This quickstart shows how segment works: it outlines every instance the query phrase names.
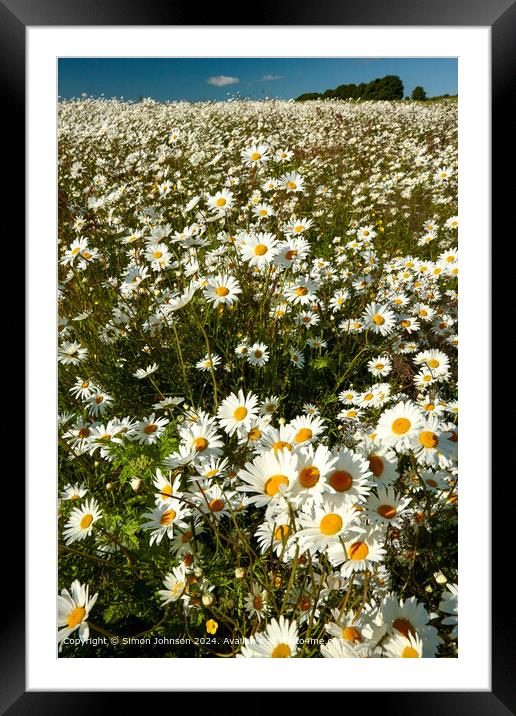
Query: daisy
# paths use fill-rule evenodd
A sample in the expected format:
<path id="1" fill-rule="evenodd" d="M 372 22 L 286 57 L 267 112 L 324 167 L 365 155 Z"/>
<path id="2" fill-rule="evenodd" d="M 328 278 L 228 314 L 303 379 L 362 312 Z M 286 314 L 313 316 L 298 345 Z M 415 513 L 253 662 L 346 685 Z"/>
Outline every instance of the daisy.
<path id="1" fill-rule="evenodd" d="M 188 524 L 185 520 L 189 512 L 189 510 L 183 506 L 181 502 L 177 501 L 173 508 L 167 504 L 158 506 L 150 512 L 144 513 L 143 517 L 149 520 L 142 524 L 142 528 L 151 532 L 150 541 L 151 547 L 153 543 L 160 544 L 165 534 L 170 540 L 174 535 L 174 527 L 178 527 L 184 530 L 188 528 Z"/>
<path id="2" fill-rule="evenodd" d="M 396 633 L 383 644 L 385 656 L 389 658 L 422 658 L 423 643 L 418 635 L 409 633 L 408 637 L 403 635 L 404 634 Z"/>
<path id="3" fill-rule="evenodd" d="M 309 415 L 305 416 L 298 416 L 290 422 L 290 427 L 294 433 L 293 438 L 293 443 L 296 445 L 302 445 L 310 442 L 324 433 L 326 428 L 325 428 L 323 419 L 319 416 L 315 415 Z"/>
<path id="4" fill-rule="evenodd" d="M 255 266 L 259 269 L 267 267 L 273 260 L 278 250 L 278 242 L 271 233 L 259 232 L 261 233 L 250 234 L 246 236 L 245 243 L 240 246 L 240 251 L 244 260 L 248 262 L 250 266 Z"/>
<path id="5" fill-rule="evenodd" d="M 62 500 L 78 500 L 87 494 L 87 489 L 77 483 L 73 484 L 75 485 L 68 484 L 64 486 L 63 490 L 60 495 Z"/>
<path id="6" fill-rule="evenodd" d="M 241 388 L 237 395 L 231 393 L 221 404 L 218 409 L 217 417 L 221 426 L 230 436 L 240 427 L 250 428 L 250 424 L 253 418 L 257 417 L 258 412 L 257 409 L 258 398 L 250 392 L 246 397 Z"/>
<path id="7" fill-rule="evenodd" d="M 204 419 L 196 423 L 184 425 L 179 428 L 179 434 L 184 445 L 188 449 L 192 451 L 197 459 L 201 458 L 203 462 L 209 459 L 220 456 L 223 446 L 223 441 L 216 428 L 216 423 L 211 419 Z"/>
<path id="8" fill-rule="evenodd" d="M 315 292 L 317 287 L 315 281 L 305 276 L 298 276 L 295 282 L 293 282 L 286 287 L 284 291 L 286 299 L 294 305 L 306 305 L 314 303 L 318 300 Z"/>
<path id="9" fill-rule="evenodd" d="M 164 605 L 177 601 L 183 594 L 187 585 L 186 570 L 185 565 L 181 565 L 172 569 L 174 570 L 166 574 L 163 584 L 166 589 L 159 590 L 158 593 Z"/>
<path id="10" fill-rule="evenodd" d="M 261 367 L 267 363 L 269 359 L 268 347 L 263 343 L 254 343 L 253 345 L 249 346 L 247 356 L 247 362 L 254 366 Z"/>
<path id="11" fill-rule="evenodd" d="M 270 416 L 274 414 L 277 410 L 279 406 L 279 398 L 275 394 L 264 399 L 260 405 L 260 415 L 265 416 Z"/>
<path id="12" fill-rule="evenodd" d="M 444 618 L 441 623 L 446 626 L 453 625 L 451 636 L 456 639 L 458 636 L 458 588 L 457 584 L 447 584 L 448 589 L 442 594 L 442 598 L 439 605 L 439 611 L 452 615 L 451 616 Z"/>
<path id="13" fill-rule="evenodd" d="M 346 505 L 337 506 L 331 501 L 331 496 L 320 505 L 314 505 L 310 513 L 299 513 L 299 520 L 302 528 L 297 534 L 302 551 L 307 549 L 312 552 L 323 551 L 331 545 L 340 543 L 340 539 L 349 535 L 349 530 L 360 533 L 364 530 L 359 528 L 357 522 L 360 512 L 352 506 Z"/>
<path id="14" fill-rule="evenodd" d="M 378 423 L 376 431 L 380 440 L 387 446 L 402 450 L 410 448 L 417 430 L 422 429 L 424 424 L 424 419 L 422 411 L 413 403 L 407 400 L 406 402 L 400 402 L 395 406 L 383 412 Z"/>
<path id="15" fill-rule="evenodd" d="M 294 262 L 300 262 L 307 257 L 310 251 L 310 244 L 303 238 L 296 236 L 285 241 L 279 242 L 277 247 L 278 251 L 274 259 L 274 263 L 279 266 L 285 268 L 293 267 Z"/>
<path id="16" fill-rule="evenodd" d="M 304 179 L 301 175 L 294 171 L 293 172 L 289 172 L 281 176 L 279 180 L 280 187 L 284 189 L 289 193 L 299 192 L 303 190 Z"/>
<path id="17" fill-rule="evenodd" d="M 235 497 L 235 493 L 227 490 L 223 491 L 217 484 L 212 484 L 204 489 L 200 487 L 200 491 L 195 494 L 195 500 L 201 511 L 212 515 L 217 521 L 227 516 L 231 516 L 231 511 L 235 509 L 231 504 L 231 500 Z"/>
<path id="18" fill-rule="evenodd" d="M 410 498 L 403 498 L 396 495 L 392 487 L 377 487 L 377 495 L 371 494 L 368 499 L 366 504 L 367 512 L 367 518 L 374 524 L 387 524 L 393 527 L 400 527 L 403 515 L 406 511 L 407 506 L 410 504 Z"/>
<path id="19" fill-rule="evenodd" d="M 130 434 L 132 439 L 140 444 L 144 444 L 148 445 L 153 444 L 163 435 L 166 426 L 170 421 L 165 417 L 156 418 L 153 412 L 151 416 L 140 421 L 135 425 Z"/>
<path id="20" fill-rule="evenodd" d="M 77 365 L 82 362 L 87 358 L 88 354 L 87 348 L 83 348 L 79 342 L 68 342 L 64 341 L 58 348 L 58 361 L 63 364 Z"/>
<path id="21" fill-rule="evenodd" d="M 342 309 L 349 298 L 350 294 L 346 289 L 341 289 L 336 291 L 330 301 L 330 307 L 335 314 Z"/>
<path id="22" fill-rule="evenodd" d="M 277 149 L 275 152 L 275 158 L 276 160 L 281 162 L 285 162 L 291 159 L 294 154 L 294 152 L 293 151 L 286 148 L 282 148 L 284 149 Z"/>
<path id="23" fill-rule="evenodd" d="M 96 416 L 103 415 L 113 402 L 113 398 L 99 388 L 96 388 L 94 393 L 91 394 L 85 401 L 86 408 L 91 415 Z"/>
<path id="24" fill-rule="evenodd" d="M 214 195 L 208 197 L 207 204 L 210 209 L 211 210 L 217 213 L 224 214 L 227 210 L 231 208 L 233 204 L 233 193 L 226 189 L 221 190 Z"/>
<path id="25" fill-rule="evenodd" d="M 245 643 L 239 656 L 247 658 L 288 658 L 296 656 L 298 643 L 298 628 L 295 620 L 291 623 L 282 616 L 280 616 L 278 622 L 275 618 L 267 625 L 265 631 L 261 632 L 250 638 L 245 638 Z"/>
<path id="26" fill-rule="evenodd" d="M 253 145 L 247 149 L 243 150 L 241 153 L 242 159 L 244 164 L 250 166 L 257 166 L 265 163 L 268 159 L 269 146 L 263 144 L 258 145 Z"/>
<path id="27" fill-rule="evenodd" d="M 272 514 L 259 526 L 254 535 L 258 542 L 262 554 L 268 553 L 272 550 L 284 563 L 293 559 L 296 550 L 296 532 L 292 525 L 292 519 L 288 512 L 283 511 Z"/>
<path id="28" fill-rule="evenodd" d="M 449 442 L 442 433 L 439 418 L 436 416 L 430 416 L 414 438 L 413 452 L 417 459 L 418 463 L 429 466 L 440 467 L 448 467 L 449 461 L 446 452 L 449 452 Z"/>
<path id="29" fill-rule="evenodd" d="M 292 218 L 285 228 L 284 231 L 287 236 L 296 236 L 301 234 L 309 229 L 313 224 L 313 219 L 302 219 Z"/>
<path id="30" fill-rule="evenodd" d="M 422 658 L 434 658 L 439 642 L 443 641 L 439 638 L 436 628 L 428 624 L 430 617 L 425 607 L 414 597 L 404 600 L 398 600 L 396 596 L 391 594 L 384 599 L 380 607 L 379 618 L 379 625 L 374 628 L 372 638 L 377 644 L 386 634 L 393 635 L 401 634 L 407 639 L 411 636 L 421 638 L 423 645 Z"/>
<path id="31" fill-rule="evenodd" d="M 218 367 L 222 363 L 222 359 L 219 355 L 215 353 L 211 353 L 211 355 L 207 354 L 200 360 L 194 366 L 199 370 L 204 371 L 211 371 Z"/>
<path id="32" fill-rule="evenodd" d="M 424 351 L 417 353 L 413 360 L 415 364 L 419 366 L 424 365 L 429 368 L 434 377 L 448 377 L 450 370 L 449 357 L 441 351 L 434 349 L 432 350 Z"/>
<path id="33" fill-rule="evenodd" d="M 290 353 L 289 358 L 290 362 L 297 368 L 301 369 L 305 365 L 305 360 L 304 356 L 301 352 L 296 349 L 290 349 Z"/>
<path id="34" fill-rule="evenodd" d="M 259 583 L 254 582 L 251 588 L 251 592 L 246 595 L 244 602 L 244 606 L 247 612 L 253 617 L 255 617 L 259 620 L 264 619 L 267 614 L 267 591 L 263 589 Z"/>
<path id="35" fill-rule="evenodd" d="M 160 243 L 158 244 L 152 244 L 148 246 L 145 253 L 145 257 L 150 264 L 151 269 L 155 271 L 160 271 L 169 265 L 172 257 L 168 248 L 165 244 Z"/>
<path id="36" fill-rule="evenodd" d="M 195 464 L 194 466 L 197 473 L 203 480 L 211 480 L 217 477 L 222 477 L 227 471 L 229 463 L 228 458 L 211 458 L 204 462 Z M 195 476 L 190 478 L 192 481 L 197 479 Z"/>
<path id="37" fill-rule="evenodd" d="M 378 377 L 382 377 L 387 375 L 391 372 L 392 368 L 392 364 L 389 358 L 384 355 L 380 355 L 370 360 L 367 365 L 369 371 L 373 376 Z"/>
<path id="38" fill-rule="evenodd" d="M 352 643 L 339 638 L 332 638 L 325 644 L 321 644 L 321 655 L 325 658 L 356 658 L 362 655 Z"/>
<path id="39" fill-rule="evenodd" d="M 313 500 L 319 504 L 322 500 L 323 492 L 329 492 L 328 484 L 325 479 L 336 461 L 336 457 L 332 455 L 326 446 L 319 444 L 315 450 L 311 444 L 306 447 L 299 448 L 298 457 L 298 463 L 297 467 L 298 473 L 296 482 L 291 485 L 292 497 L 297 505 L 302 505 L 309 501 Z"/>
<path id="40" fill-rule="evenodd" d="M 82 540 L 91 535 L 94 523 L 103 516 L 95 499 L 93 498 L 86 501 L 82 507 L 77 507 L 72 510 L 63 530 L 63 535 L 67 546 L 78 540 Z"/>
<path id="41" fill-rule="evenodd" d="M 154 364 L 148 366 L 144 369 L 139 369 L 132 375 L 141 380 L 147 377 L 152 374 L 158 370 L 158 364 L 154 363 Z"/>
<path id="42" fill-rule="evenodd" d="M 169 472 L 169 477 L 165 477 L 159 468 L 157 468 L 155 474 L 153 484 L 156 490 L 155 497 L 155 503 L 157 506 L 168 505 L 172 505 L 177 502 L 176 498 L 181 495 L 180 486 L 180 475 L 176 476 L 172 482 L 170 478 L 171 474 Z"/>
<path id="43" fill-rule="evenodd" d="M 78 378 L 72 388 L 69 389 L 69 392 L 76 398 L 84 400 L 90 397 L 96 389 L 96 387 L 92 381 L 88 379 L 84 380 L 80 378 Z"/>
<path id="44" fill-rule="evenodd" d="M 279 428 L 277 428 L 270 426 L 264 431 L 260 441 L 261 445 L 267 450 L 273 450 L 275 454 L 283 450 L 293 451 L 294 443 L 294 432 L 291 426 L 289 425 L 280 424 Z"/>
<path id="45" fill-rule="evenodd" d="M 371 484 L 369 479 L 371 476 L 368 463 L 362 456 L 344 447 L 335 454 L 336 460 L 326 477 L 327 483 L 332 496 L 331 498 L 335 504 L 346 504 L 354 505 L 365 500 L 371 489 Z"/>
<path id="46" fill-rule="evenodd" d="M 298 462 L 297 457 L 293 455 L 287 450 L 280 450 L 275 455 L 274 451 L 265 452 L 259 455 L 251 462 L 246 463 L 243 469 L 239 470 L 237 477 L 246 484 L 237 486 L 238 491 L 246 492 L 251 494 L 250 502 L 255 504 L 259 507 L 280 499 L 289 492 L 290 487 L 295 484 L 298 474 L 297 466 Z"/>
<path id="47" fill-rule="evenodd" d="M 363 318 L 365 326 L 374 332 L 385 336 L 391 333 L 395 324 L 395 317 L 393 312 L 384 305 L 373 302 L 367 306 L 363 314 Z"/>
<path id="48" fill-rule="evenodd" d="M 98 597 L 98 593 L 89 598 L 89 586 L 86 584 L 81 584 L 77 579 L 72 582 L 70 590 L 65 589 L 61 590 L 61 594 L 57 596 L 58 616 L 57 623 L 60 628 L 57 635 L 57 642 L 59 646 L 59 651 L 62 651 L 63 642 L 67 638 L 77 629 L 81 642 L 85 642 L 89 637 L 89 627 L 87 621 L 90 612 L 96 602 Z"/>
<path id="49" fill-rule="evenodd" d="M 385 541 L 385 534 L 377 530 L 369 529 L 361 534 L 345 541 L 344 546 L 340 543 L 336 543 L 329 549 L 328 556 L 330 561 L 334 566 L 342 565 L 340 571 L 342 576 L 346 578 L 351 578 L 355 572 L 373 571 L 377 563 L 383 560 L 385 556 L 385 551 L 382 545 Z"/>
<path id="50" fill-rule="evenodd" d="M 261 202 L 255 205 L 252 210 L 253 216 L 257 218 L 259 221 L 267 218 L 274 215 L 274 211 L 272 206 L 266 203 Z"/>

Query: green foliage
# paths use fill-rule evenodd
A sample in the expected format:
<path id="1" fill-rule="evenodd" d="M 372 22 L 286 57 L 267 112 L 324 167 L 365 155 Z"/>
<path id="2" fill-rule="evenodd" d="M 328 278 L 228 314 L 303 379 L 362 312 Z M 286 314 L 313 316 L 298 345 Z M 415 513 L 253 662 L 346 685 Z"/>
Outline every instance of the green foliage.
<path id="1" fill-rule="evenodd" d="M 426 92 L 422 86 L 416 86 L 413 91 L 411 97 L 412 100 L 423 101 L 427 100 L 427 96 Z"/>
<path id="2" fill-rule="evenodd" d="M 322 93 L 305 93 L 296 98 L 297 101 L 303 101 L 322 98 L 325 99 L 340 99 L 347 100 L 351 99 L 376 100 L 398 100 L 403 99 L 403 84 L 400 78 L 394 75 L 388 75 L 382 78 L 378 78 L 368 83 L 352 84 L 342 84 L 333 89 L 328 89 Z"/>

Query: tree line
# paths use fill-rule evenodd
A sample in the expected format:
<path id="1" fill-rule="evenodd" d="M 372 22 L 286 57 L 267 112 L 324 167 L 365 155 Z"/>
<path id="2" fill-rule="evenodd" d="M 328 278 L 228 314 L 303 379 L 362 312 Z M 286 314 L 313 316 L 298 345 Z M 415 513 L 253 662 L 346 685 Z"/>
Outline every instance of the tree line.
<path id="1" fill-rule="evenodd" d="M 376 100 L 401 100 L 404 96 L 404 86 L 402 81 L 397 75 L 388 75 L 382 78 L 378 78 L 368 83 L 352 84 L 352 83 L 340 85 L 333 89 L 327 89 L 323 93 L 313 92 L 304 93 L 297 97 L 295 101 L 303 101 L 317 99 L 353 99 Z M 415 100 L 426 100 L 427 96 L 423 87 L 419 86 L 413 90 L 411 98 Z"/>

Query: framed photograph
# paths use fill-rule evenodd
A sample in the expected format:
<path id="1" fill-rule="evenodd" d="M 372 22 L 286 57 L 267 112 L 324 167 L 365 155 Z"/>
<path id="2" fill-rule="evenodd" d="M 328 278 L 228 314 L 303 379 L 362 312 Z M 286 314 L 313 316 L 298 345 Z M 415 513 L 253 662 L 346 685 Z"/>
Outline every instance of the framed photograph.
<path id="1" fill-rule="evenodd" d="M 491 138 L 509 132 L 506 106 L 516 15 L 510 1 L 472 9 L 453 2 L 420 9 L 376 2 L 365 8 L 267 8 L 267 25 L 190 24 L 190 14 L 139 3 L 106 3 L 94 10 L 75 3 L 1 1 L 2 77 L 12 144 L 25 147 L 26 165 L 10 163 L 9 200 L 23 212 L 20 186 L 26 185 L 27 369 L 27 462 L 25 500 L 25 561 L 19 535 L 8 544 L 19 553 L 11 584 L 19 595 L 3 630 L 2 713 L 95 709 L 113 691 L 343 691 L 383 698 L 392 691 L 408 711 L 507 714 L 515 705 L 507 665 L 514 650 L 491 591 L 491 573 L 501 600 L 502 570 L 494 518 L 491 533 L 490 402 L 490 310 L 491 219 L 503 215 L 502 191 L 491 194 L 489 186 L 504 153 L 491 153 Z M 266 657 L 287 658 L 278 669 Z M 419 657 L 408 667 L 398 657 Z M 10 484 L 12 505 L 21 503 Z"/>

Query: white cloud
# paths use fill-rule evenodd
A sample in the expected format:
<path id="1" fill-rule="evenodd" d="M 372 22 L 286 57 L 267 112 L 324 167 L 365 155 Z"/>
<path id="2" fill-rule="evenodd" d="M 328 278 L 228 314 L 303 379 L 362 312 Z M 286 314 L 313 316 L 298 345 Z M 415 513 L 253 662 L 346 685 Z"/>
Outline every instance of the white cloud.
<path id="1" fill-rule="evenodd" d="M 283 76 L 276 75 L 272 74 L 267 74 L 263 76 L 262 76 L 260 81 L 271 81 L 276 80 L 283 79 Z"/>
<path id="2" fill-rule="evenodd" d="M 218 76 L 214 76 L 207 79 L 207 83 L 219 87 L 235 84 L 239 83 L 239 78 L 228 76 L 220 75 Z"/>

